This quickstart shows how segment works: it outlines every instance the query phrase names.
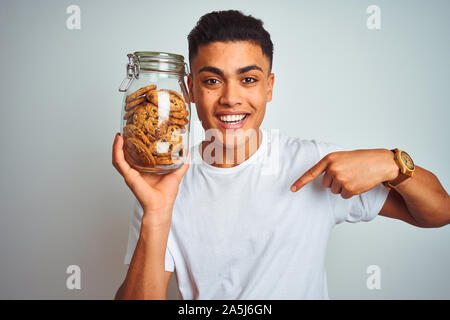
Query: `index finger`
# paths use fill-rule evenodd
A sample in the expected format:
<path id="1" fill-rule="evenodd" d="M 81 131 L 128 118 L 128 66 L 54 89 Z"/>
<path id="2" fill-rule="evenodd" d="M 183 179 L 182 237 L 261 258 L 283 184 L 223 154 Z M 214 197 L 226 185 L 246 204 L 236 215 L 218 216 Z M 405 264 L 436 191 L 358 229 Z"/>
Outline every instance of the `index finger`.
<path id="1" fill-rule="evenodd" d="M 328 165 L 328 160 L 324 157 L 317 163 L 311 168 L 304 173 L 299 179 L 295 181 L 291 188 L 292 191 L 295 192 L 302 188 L 305 185 L 309 183 L 322 174 L 326 169 Z"/>

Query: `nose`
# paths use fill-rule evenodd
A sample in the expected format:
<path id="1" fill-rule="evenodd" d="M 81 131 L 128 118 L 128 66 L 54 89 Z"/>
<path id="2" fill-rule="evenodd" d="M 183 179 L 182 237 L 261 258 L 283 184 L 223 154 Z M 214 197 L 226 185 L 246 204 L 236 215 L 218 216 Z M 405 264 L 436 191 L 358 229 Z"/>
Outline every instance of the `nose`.
<path id="1" fill-rule="evenodd" d="M 232 107 L 240 106 L 242 103 L 242 99 L 240 91 L 240 86 L 232 82 L 227 82 L 223 87 L 219 101 L 220 104 L 225 106 Z"/>

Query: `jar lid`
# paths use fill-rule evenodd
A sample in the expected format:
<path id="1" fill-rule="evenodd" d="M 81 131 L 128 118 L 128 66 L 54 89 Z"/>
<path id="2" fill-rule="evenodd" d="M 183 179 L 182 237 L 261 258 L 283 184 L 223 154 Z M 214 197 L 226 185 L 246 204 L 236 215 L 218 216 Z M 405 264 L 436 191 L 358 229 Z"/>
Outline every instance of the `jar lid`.
<path id="1" fill-rule="evenodd" d="M 139 64 L 140 71 L 157 71 L 173 73 L 179 74 L 184 76 L 187 72 L 187 66 L 182 55 L 164 52 L 142 51 L 135 51 L 134 54 L 134 59 L 135 63 Z"/>

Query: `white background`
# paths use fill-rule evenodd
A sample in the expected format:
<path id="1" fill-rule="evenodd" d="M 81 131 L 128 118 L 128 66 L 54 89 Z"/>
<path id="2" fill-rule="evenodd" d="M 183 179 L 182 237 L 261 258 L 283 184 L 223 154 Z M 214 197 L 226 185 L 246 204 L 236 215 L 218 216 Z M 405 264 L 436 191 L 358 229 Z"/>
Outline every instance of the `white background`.
<path id="1" fill-rule="evenodd" d="M 0 37 L 2 48 L 0 55 L 2 75 L 1 133 L 0 270 L 0 299 L 31 299 L 111 299 L 125 277 L 126 267 L 123 263 L 133 200 L 132 194 L 111 164 L 111 148 L 115 132 L 119 131 L 122 95 L 117 89 L 125 74 L 126 54 L 139 50 L 174 52 L 187 56 L 187 35 L 201 15 L 213 10 L 238 9 L 262 19 L 274 42 L 275 89 L 272 103 L 268 104 L 263 128 L 276 128 L 288 135 L 337 143 L 352 148 L 400 148 L 408 151 L 418 165 L 434 173 L 447 191 L 450 178 L 448 163 L 449 119 L 450 29 L 448 1 L 229 1 L 99 1 L 2 1 Z M 369 223 L 341 224 L 334 229 L 329 242 L 327 265 L 330 299 L 450 299 L 449 227 L 434 229 L 420 229 L 392 219 L 379 217 Z M 81 290 L 66 289 L 66 268 L 73 263 L 81 268 Z M 81 9 L 81 30 L 68 30 L 66 7 L 76 3 Z M 366 9 L 373 3 L 381 8 L 381 30 L 368 30 Z M 366 286 L 368 265 L 378 265 L 381 270 L 381 290 L 369 290 Z M 169 298 L 177 298 L 174 278 L 169 289 Z"/>

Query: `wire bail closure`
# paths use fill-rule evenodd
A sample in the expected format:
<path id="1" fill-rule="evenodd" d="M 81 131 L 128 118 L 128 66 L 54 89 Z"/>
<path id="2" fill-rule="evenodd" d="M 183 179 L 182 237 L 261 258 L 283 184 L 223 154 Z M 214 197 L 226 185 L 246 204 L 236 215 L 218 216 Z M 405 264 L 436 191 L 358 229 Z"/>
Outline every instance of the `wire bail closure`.
<path id="1" fill-rule="evenodd" d="M 122 92 L 126 92 L 129 88 L 133 82 L 134 78 L 139 79 L 139 73 L 140 69 L 139 65 L 135 61 L 136 56 L 133 54 L 127 54 L 129 61 L 126 67 L 126 77 L 122 82 L 119 87 L 119 91 Z M 123 88 L 124 85 L 126 81 L 128 81 L 125 88 Z"/>

